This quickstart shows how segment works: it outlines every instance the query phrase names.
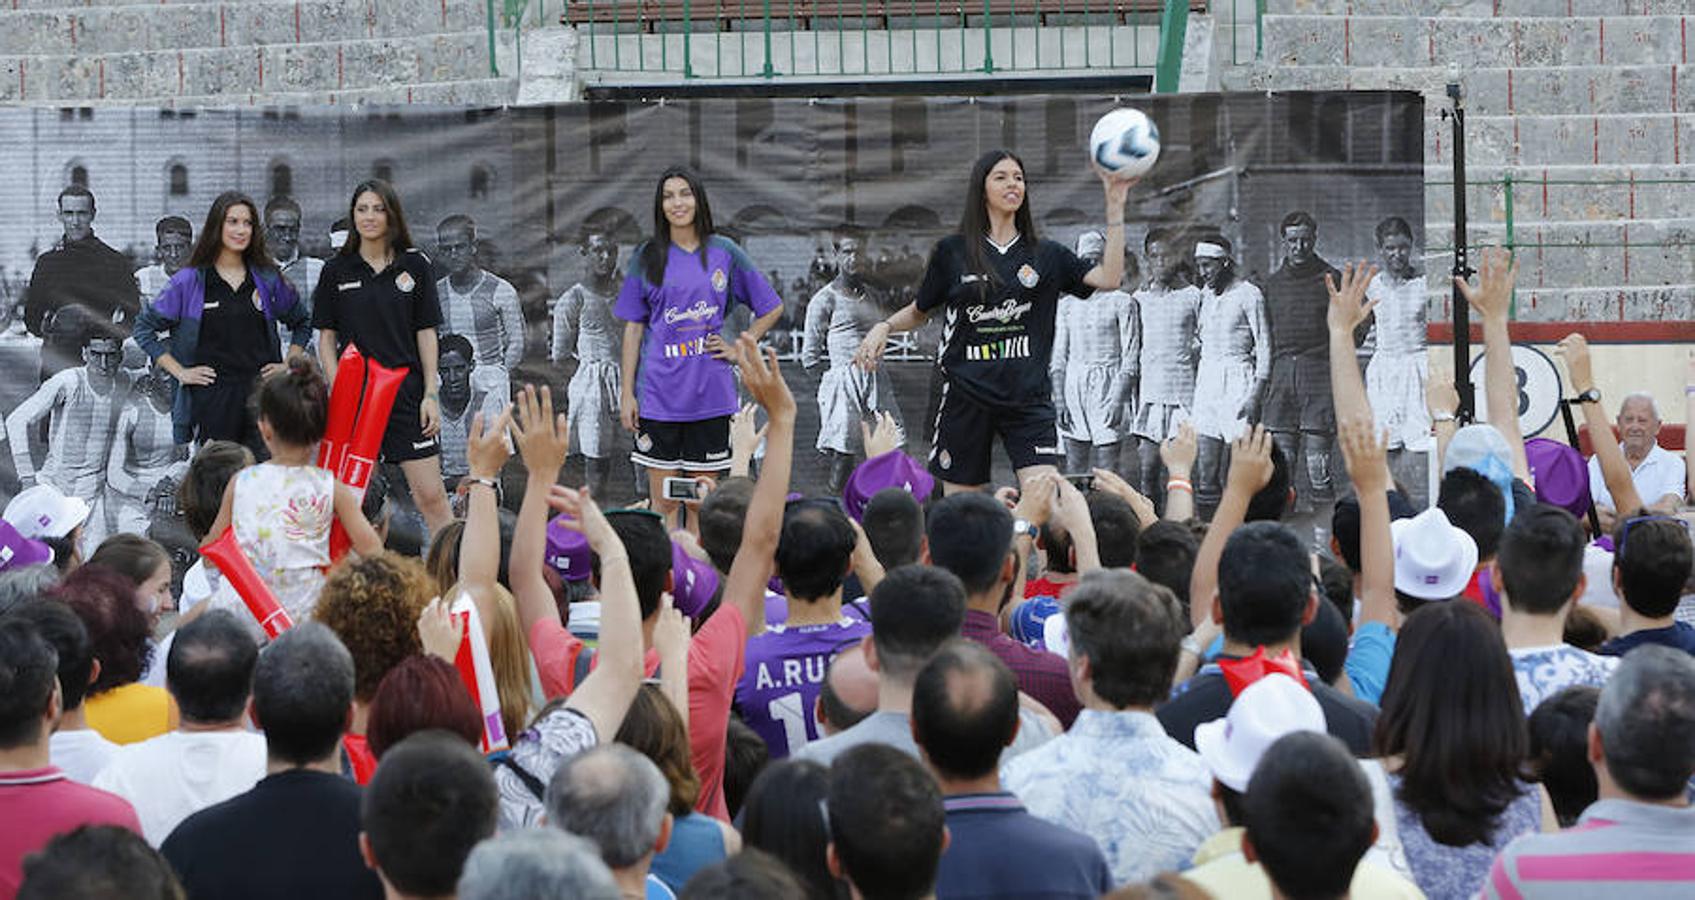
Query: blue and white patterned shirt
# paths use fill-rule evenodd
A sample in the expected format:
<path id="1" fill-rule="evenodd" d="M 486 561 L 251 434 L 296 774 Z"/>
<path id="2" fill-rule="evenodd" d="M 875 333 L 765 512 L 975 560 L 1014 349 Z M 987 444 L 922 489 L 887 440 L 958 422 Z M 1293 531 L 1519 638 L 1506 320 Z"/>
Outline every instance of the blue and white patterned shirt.
<path id="1" fill-rule="evenodd" d="M 1203 842 L 1221 828 L 1210 795 L 1212 776 L 1199 756 L 1168 736 L 1153 714 L 1137 711 L 1111 712 L 1083 710 L 1068 733 L 1006 763 L 1001 770 L 1004 787 L 1018 796 L 1031 814 L 1093 837 L 1100 845 L 1118 885 L 1147 880 L 1159 872 L 1183 868 Z"/>
<path id="2" fill-rule="evenodd" d="M 1618 665 L 1618 658 L 1596 655 L 1567 644 L 1509 650 L 1526 715 L 1530 714 L 1541 702 L 1564 688 L 1579 685 L 1603 687 Z"/>

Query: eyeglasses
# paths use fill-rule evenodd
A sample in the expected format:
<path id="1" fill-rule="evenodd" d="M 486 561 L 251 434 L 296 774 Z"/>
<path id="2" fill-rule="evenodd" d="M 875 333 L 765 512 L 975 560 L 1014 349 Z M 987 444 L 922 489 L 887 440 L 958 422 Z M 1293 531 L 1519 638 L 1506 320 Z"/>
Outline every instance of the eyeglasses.
<path id="1" fill-rule="evenodd" d="M 1621 527 L 1615 549 L 1615 559 L 1623 555 L 1630 530 L 1640 524 L 1650 522 L 1669 522 L 1677 524 L 1684 529 L 1686 533 L 1695 539 L 1695 531 L 1688 520 L 1673 516 L 1661 515 L 1644 515 L 1626 519 Z"/>

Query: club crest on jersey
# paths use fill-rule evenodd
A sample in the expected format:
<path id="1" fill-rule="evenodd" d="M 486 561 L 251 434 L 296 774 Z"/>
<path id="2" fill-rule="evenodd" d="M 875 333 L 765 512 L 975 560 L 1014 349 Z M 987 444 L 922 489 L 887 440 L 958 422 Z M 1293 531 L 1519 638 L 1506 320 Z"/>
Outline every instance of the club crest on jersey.
<path id="1" fill-rule="evenodd" d="M 416 283 L 413 277 L 408 272 L 401 272 L 396 278 L 396 286 L 402 293 L 409 293 L 415 288 Z"/>
<path id="2" fill-rule="evenodd" d="M 1033 267 L 1028 264 L 1024 264 L 1017 273 L 1017 278 L 1022 285 L 1027 288 L 1034 288 L 1037 284 L 1039 280 L 1039 275 Z"/>
<path id="3" fill-rule="evenodd" d="M 635 442 L 637 449 L 644 453 L 650 451 L 653 446 L 653 440 L 649 435 L 644 432 L 638 435 Z"/>
<path id="4" fill-rule="evenodd" d="M 723 269 L 718 268 L 713 270 L 711 277 L 711 284 L 714 291 L 722 293 L 726 290 L 727 284 L 727 276 Z"/>
<path id="5" fill-rule="evenodd" d="M 947 450 L 944 449 L 939 452 L 939 460 L 940 466 L 944 469 L 950 469 L 952 460 L 951 455 Z"/>

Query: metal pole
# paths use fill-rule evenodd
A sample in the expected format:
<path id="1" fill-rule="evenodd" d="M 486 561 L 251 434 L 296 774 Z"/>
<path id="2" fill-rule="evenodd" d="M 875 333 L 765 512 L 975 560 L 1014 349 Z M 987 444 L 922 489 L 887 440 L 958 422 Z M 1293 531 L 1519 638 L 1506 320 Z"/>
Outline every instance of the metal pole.
<path id="1" fill-rule="evenodd" d="M 1458 81 L 1447 84 L 1447 93 L 1452 102 L 1452 110 L 1443 112 L 1452 118 L 1454 167 L 1454 259 L 1452 273 L 1456 278 L 1467 279 L 1474 273 L 1468 264 L 1466 203 L 1465 144 L 1465 114 L 1462 89 Z M 1454 377 L 1460 405 L 1455 417 L 1461 425 L 1468 424 L 1475 419 L 1475 388 L 1471 380 L 1469 307 L 1457 285 L 1452 290 L 1452 313 L 1454 333 Z"/>

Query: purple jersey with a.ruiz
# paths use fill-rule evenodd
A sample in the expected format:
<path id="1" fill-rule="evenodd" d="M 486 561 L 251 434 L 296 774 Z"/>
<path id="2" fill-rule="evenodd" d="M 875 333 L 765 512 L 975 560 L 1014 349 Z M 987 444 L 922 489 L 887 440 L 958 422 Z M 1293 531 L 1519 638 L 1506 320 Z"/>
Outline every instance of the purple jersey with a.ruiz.
<path id="1" fill-rule="evenodd" d="M 741 302 L 760 317 L 779 307 L 782 301 L 742 249 L 729 239 L 714 235 L 707 240 L 701 253 L 689 253 L 671 245 L 662 284 L 656 286 L 647 280 L 643 264 L 645 245 L 631 255 L 626 278 L 612 310 L 620 320 L 645 324 L 636 392 L 641 417 L 659 421 L 686 422 L 731 415 L 739 409 L 733 367 L 709 354 L 705 339 L 720 332 L 732 302 Z"/>
<path id="2" fill-rule="evenodd" d="M 736 688 L 735 701 L 746 723 L 766 741 L 773 759 L 785 758 L 819 735 L 814 711 L 830 663 L 835 655 L 861 641 L 871 630 L 868 622 L 845 616 L 832 623 L 794 627 L 777 625 L 747 641 L 744 673 Z"/>

